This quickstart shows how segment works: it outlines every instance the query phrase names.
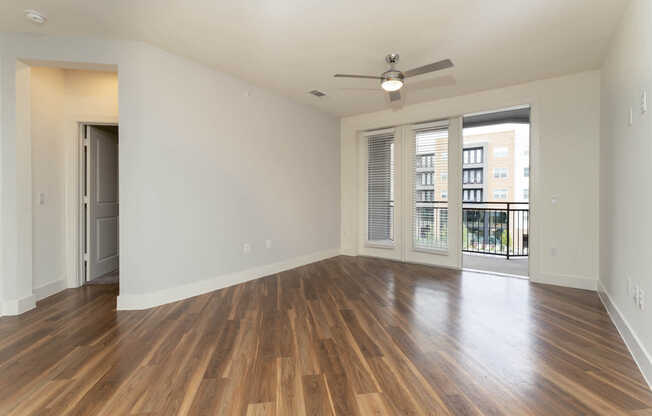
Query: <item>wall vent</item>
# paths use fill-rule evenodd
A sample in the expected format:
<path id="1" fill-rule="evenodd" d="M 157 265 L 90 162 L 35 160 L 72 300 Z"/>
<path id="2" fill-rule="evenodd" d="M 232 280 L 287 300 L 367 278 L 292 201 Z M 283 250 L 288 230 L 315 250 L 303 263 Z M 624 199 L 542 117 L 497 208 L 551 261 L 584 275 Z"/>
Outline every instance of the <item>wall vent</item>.
<path id="1" fill-rule="evenodd" d="M 323 92 L 318 90 L 313 90 L 308 92 L 311 94 L 319 98 L 326 96 L 327 95 Z"/>

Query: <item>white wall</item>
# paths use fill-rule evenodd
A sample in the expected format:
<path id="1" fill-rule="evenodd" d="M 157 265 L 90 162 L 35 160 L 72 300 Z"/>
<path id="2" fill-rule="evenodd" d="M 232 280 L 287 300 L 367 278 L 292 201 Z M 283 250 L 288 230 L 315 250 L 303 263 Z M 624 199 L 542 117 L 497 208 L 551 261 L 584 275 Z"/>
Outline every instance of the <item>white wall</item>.
<path id="1" fill-rule="evenodd" d="M 35 299 L 31 292 L 32 255 L 31 246 L 32 241 L 31 226 L 31 195 L 29 191 L 31 183 L 30 116 L 30 96 L 29 92 L 30 70 L 28 66 L 14 60 L 2 67 L 2 75 L 8 74 L 15 83 L 14 89 L 20 93 L 2 100 L 3 116 L 11 117 L 14 122 L 10 127 L 3 119 L 2 128 L 3 139 L 8 128 L 15 140 L 1 142 L 2 184 L 2 256 L 3 314 L 15 314 L 34 307 Z"/>
<path id="2" fill-rule="evenodd" d="M 339 154 L 338 121 L 334 118 L 193 62 L 142 43 L 10 34 L 0 36 L 2 56 L 2 180 L 3 202 L 17 199 L 22 193 L 7 174 L 5 160 L 16 160 L 18 154 L 11 146 L 16 144 L 15 97 L 15 59 L 100 63 L 119 65 L 120 138 L 120 211 L 121 307 L 137 307 L 172 300 L 253 277 L 266 265 L 282 266 L 337 253 L 339 246 Z M 3 248 L 15 246 L 13 238 L 25 230 L 4 233 L 5 215 L 3 211 Z M 8 276 L 3 255 L 3 276 L 12 287 L 27 276 Z M 243 242 L 252 243 L 251 254 L 241 253 Z M 272 248 L 264 249 L 265 239 L 273 240 Z"/>
<path id="3" fill-rule="evenodd" d="M 358 156 L 355 144 L 357 133 L 363 130 L 439 119 L 527 104 L 532 105 L 531 189 L 530 193 L 533 231 L 531 235 L 530 276 L 535 281 L 591 289 L 595 289 L 598 275 L 598 171 L 600 96 L 600 75 L 597 70 L 563 77 L 404 107 L 397 111 L 390 110 L 344 118 L 341 122 L 341 166 L 342 218 L 341 239 L 343 252 L 357 255 L 358 209 L 360 189 L 356 182 Z M 440 264 L 459 266 L 459 261 L 453 262 L 441 258 Z M 551 203 L 554 195 L 558 202 Z M 556 256 L 550 251 L 556 248 Z"/>
<path id="4" fill-rule="evenodd" d="M 80 119 L 90 121 L 109 118 L 118 121 L 118 82 L 117 73 L 97 71 L 67 70 L 48 67 L 31 67 L 30 87 L 31 91 L 32 206 L 32 286 L 38 300 L 68 286 L 67 278 L 66 221 L 66 165 L 69 148 L 78 143 L 77 123 Z M 40 204 L 40 193 L 45 197 L 44 204 Z"/>
<path id="5" fill-rule="evenodd" d="M 620 327 L 625 339 L 632 335 L 629 344 L 643 372 L 652 384 L 652 310 L 650 301 L 652 294 L 652 275 L 650 271 L 650 260 L 652 256 L 652 245 L 649 240 L 652 229 L 650 181 L 652 177 L 652 113 L 641 114 L 640 107 L 641 92 L 644 88 L 652 95 L 652 2 L 645 0 L 633 0 L 627 10 L 620 27 L 613 40 L 603 66 L 601 87 L 602 103 L 600 191 L 600 255 L 600 282 L 627 328 Z M 633 285 L 639 285 L 646 293 L 646 305 L 644 310 L 637 309 L 632 294 L 628 292 L 628 276 Z M 629 126 L 628 115 L 630 106 L 633 112 L 633 124 Z"/>

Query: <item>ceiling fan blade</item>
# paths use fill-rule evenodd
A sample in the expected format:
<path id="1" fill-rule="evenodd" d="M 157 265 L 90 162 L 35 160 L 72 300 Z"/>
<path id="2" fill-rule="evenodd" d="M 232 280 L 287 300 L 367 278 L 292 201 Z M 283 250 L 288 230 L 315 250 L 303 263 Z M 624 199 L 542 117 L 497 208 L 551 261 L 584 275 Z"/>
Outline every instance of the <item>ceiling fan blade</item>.
<path id="1" fill-rule="evenodd" d="M 427 73 L 445 69 L 449 68 L 454 66 L 450 59 L 446 59 L 437 62 L 416 68 L 403 72 L 404 77 L 410 77 Z"/>
<path id="2" fill-rule="evenodd" d="M 406 83 L 405 87 L 411 91 L 418 90 L 424 90 L 432 88 L 438 88 L 452 86 L 456 85 L 456 78 L 452 75 L 447 75 L 443 76 L 433 77 L 417 80 L 413 82 Z"/>
<path id="3" fill-rule="evenodd" d="M 348 92 L 350 91 L 354 92 L 375 93 L 384 93 L 385 91 L 380 88 L 376 87 L 377 88 L 355 88 L 352 87 L 348 88 L 338 88 L 335 90 L 340 91 Z"/>
<path id="4" fill-rule="evenodd" d="M 398 91 L 394 91 L 390 92 L 389 93 L 390 102 L 400 101 L 401 97 L 400 91 L 396 90 Z"/>
<path id="5" fill-rule="evenodd" d="M 349 78 L 354 78 L 373 79 L 378 79 L 378 80 L 382 79 L 382 77 L 376 76 L 360 75 L 348 74 L 335 74 L 334 77 L 339 78 L 344 78 L 342 77 Z"/>

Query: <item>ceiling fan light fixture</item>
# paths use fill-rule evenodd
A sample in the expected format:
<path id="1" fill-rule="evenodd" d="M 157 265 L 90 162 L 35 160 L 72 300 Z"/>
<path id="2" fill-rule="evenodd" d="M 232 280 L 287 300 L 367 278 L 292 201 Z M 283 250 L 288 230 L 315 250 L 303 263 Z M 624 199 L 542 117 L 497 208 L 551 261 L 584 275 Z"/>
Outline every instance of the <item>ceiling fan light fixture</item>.
<path id="1" fill-rule="evenodd" d="M 393 70 L 389 70 L 382 74 L 381 86 L 384 91 L 390 92 L 397 91 L 402 88 L 403 84 L 404 84 L 403 79 L 403 74 L 399 71 Z"/>
<path id="2" fill-rule="evenodd" d="M 403 84 L 403 81 L 397 78 L 393 79 L 387 78 L 388 79 L 384 79 L 381 83 L 381 87 L 386 91 L 391 92 L 396 91 L 402 88 Z"/>
<path id="3" fill-rule="evenodd" d="M 45 15 L 38 11 L 33 9 L 26 9 L 25 11 L 24 9 L 25 18 L 31 21 L 32 22 L 40 25 L 45 23 L 47 21 L 47 17 Z"/>

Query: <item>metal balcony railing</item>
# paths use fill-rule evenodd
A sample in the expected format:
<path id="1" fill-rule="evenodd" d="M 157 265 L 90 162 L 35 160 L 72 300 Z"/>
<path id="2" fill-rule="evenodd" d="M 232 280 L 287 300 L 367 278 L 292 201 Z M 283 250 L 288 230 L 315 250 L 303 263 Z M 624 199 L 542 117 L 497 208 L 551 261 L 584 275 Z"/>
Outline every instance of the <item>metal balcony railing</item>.
<path id="1" fill-rule="evenodd" d="M 528 257 L 529 217 L 529 203 L 525 202 L 464 202 L 462 222 L 463 226 L 463 237 L 462 251 L 465 252 L 503 256 L 507 258 L 514 257 Z"/>

